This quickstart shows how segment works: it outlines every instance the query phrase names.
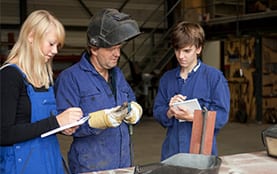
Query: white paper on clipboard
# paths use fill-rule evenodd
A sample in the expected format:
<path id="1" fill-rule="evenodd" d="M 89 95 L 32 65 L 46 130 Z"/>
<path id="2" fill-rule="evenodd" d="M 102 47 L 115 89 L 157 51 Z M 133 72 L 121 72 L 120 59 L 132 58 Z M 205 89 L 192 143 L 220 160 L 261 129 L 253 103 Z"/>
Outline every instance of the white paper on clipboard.
<path id="1" fill-rule="evenodd" d="M 72 127 L 78 126 L 84 123 L 88 120 L 90 116 L 86 116 L 82 118 L 78 121 L 74 123 L 69 124 L 58 128 L 54 129 L 42 134 L 41 135 L 42 138 L 56 133 Z"/>
<path id="2" fill-rule="evenodd" d="M 183 108 L 187 110 L 192 114 L 194 113 L 194 110 L 202 110 L 197 98 L 193 99 L 187 100 L 181 102 L 177 102 L 173 104 L 174 107 L 178 107 Z M 185 120 L 179 120 L 181 122 Z"/>

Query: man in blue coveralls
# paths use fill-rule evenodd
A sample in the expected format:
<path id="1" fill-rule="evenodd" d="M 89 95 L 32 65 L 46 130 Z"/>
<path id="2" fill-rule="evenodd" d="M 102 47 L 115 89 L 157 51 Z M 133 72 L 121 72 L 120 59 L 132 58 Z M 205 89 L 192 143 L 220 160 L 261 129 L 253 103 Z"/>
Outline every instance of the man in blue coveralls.
<path id="1" fill-rule="evenodd" d="M 72 173 L 78 173 L 129 167 L 131 166 L 131 154 L 128 124 L 136 124 L 142 116 L 142 108 L 135 100 L 135 95 L 121 71 L 117 66 L 118 61 L 120 57 L 120 50 L 123 42 L 138 36 L 140 33 L 137 23 L 126 14 L 113 9 L 102 9 L 92 17 L 89 23 L 87 33 L 87 50 L 83 53 L 80 61 L 62 72 L 57 79 L 55 91 L 56 91 L 57 107 L 59 112 L 73 106 L 78 106 L 86 113 L 90 115 L 88 122 L 80 126 L 73 135 L 73 141 L 68 154 L 69 166 Z M 119 107 L 124 103 L 128 103 L 128 107 Z"/>
<path id="2" fill-rule="evenodd" d="M 167 133 L 162 148 L 162 152 L 161 161 L 177 153 L 189 153 L 193 119 L 193 113 L 191 113 L 186 109 L 181 107 L 177 108 L 173 104 L 177 102 L 197 98 L 201 107 L 212 111 L 216 111 L 216 118 L 213 143 L 212 152 L 213 155 L 217 155 L 216 142 L 216 136 L 221 128 L 227 123 L 229 117 L 230 101 L 230 96 L 228 82 L 220 71 L 203 63 L 199 58 L 199 57 L 204 45 L 205 35 L 203 29 L 199 24 L 182 21 L 178 23 L 172 31 L 171 42 L 175 52 L 175 55 L 179 64 L 177 68 L 167 71 L 160 79 L 158 92 L 154 102 L 154 106 L 153 111 L 154 117 L 163 127 L 167 128 Z"/>

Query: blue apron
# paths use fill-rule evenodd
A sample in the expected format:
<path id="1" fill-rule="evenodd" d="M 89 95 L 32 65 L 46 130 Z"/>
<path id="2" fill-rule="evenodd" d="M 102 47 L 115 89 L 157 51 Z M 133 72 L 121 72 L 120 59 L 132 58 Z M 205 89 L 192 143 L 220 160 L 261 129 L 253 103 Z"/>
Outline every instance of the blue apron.
<path id="1" fill-rule="evenodd" d="M 15 144 L 11 146 L 1 146 L 1 162 L 0 160 L 1 168 L 0 174 L 63 174 L 64 172 L 62 161 L 62 157 L 59 144 L 56 135 L 52 135 L 47 137 L 43 138 L 38 137 L 30 140 Z M 40 92 L 36 92 L 30 84 L 24 80 L 27 88 L 27 92 L 31 102 L 32 113 L 31 122 L 35 122 L 43 119 L 48 117 L 52 112 L 56 112 L 56 105 L 53 87 L 50 87 L 48 91 Z M 26 78 L 25 74 L 22 72 L 24 78 Z"/>

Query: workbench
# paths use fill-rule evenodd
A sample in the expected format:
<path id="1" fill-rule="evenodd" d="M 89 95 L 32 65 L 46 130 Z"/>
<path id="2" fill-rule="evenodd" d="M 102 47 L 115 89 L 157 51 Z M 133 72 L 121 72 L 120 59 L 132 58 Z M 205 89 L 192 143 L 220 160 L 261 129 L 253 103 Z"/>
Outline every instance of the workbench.
<path id="1" fill-rule="evenodd" d="M 222 163 L 219 172 L 219 174 L 276 174 L 277 168 L 277 158 L 271 157 L 267 155 L 266 151 L 259 151 L 261 152 L 246 153 L 230 155 L 219 157 L 222 159 Z"/>
<path id="2" fill-rule="evenodd" d="M 269 157 L 266 152 L 267 151 L 258 151 L 260 152 L 245 153 L 229 155 L 221 156 L 219 157 L 222 159 L 222 163 L 219 172 L 219 174 L 276 174 L 277 168 L 277 158 Z M 129 167 L 131 168 L 127 168 L 111 170 L 95 172 L 83 173 L 86 174 L 133 174 L 134 172 L 134 167 Z"/>

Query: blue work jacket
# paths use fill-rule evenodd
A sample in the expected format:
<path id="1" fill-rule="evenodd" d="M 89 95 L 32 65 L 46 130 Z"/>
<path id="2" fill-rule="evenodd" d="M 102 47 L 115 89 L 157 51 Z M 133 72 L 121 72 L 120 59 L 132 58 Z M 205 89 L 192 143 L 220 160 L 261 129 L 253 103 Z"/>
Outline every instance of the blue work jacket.
<path id="1" fill-rule="evenodd" d="M 227 80 L 220 71 L 203 63 L 198 59 L 198 65 L 188 74 L 188 78 L 185 80 L 180 77 L 180 67 L 167 71 L 160 79 L 158 92 L 155 98 L 153 110 L 154 117 L 163 127 L 167 128 L 166 136 L 162 146 L 162 150 L 161 161 L 177 153 L 189 153 L 192 128 L 192 122 L 180 122 L 173 116 L 170 120 L 167 116 L 167 112 L 169 108 L 170 98 L 177 94 L 181 94 L 187 96 L 187 100 L 197 98 L 201 106 L 206 108 L 211 111 L 216 111 L 216 118 L 214 138 L 213 141 L 212 154 L 217 156 L 216 140 L 216 136 L 220 128 L 222 128 L 227 122 L 229 117 L 230 101 L 230 94 Z"/>
<path id="2" fill-rule="evenodd" d="M 95 111 L 106 109 L 120 105 L 126 102 L 135 101 L 135 96 L 131 88 L 125 79 L 124 75 L 118 67 L 111 69 L 112 81 L 115 87 L 114 94 L 109 85 L 101 75 L 97 72 L 88 59 L 88 54 L 84 53 L 79 62 L 65 70 L 59 75 L 56 81 L 55 88 L 58 113 L 61 112 L 70 107 L 74 106 L 82 109 L 83 113 L 88 114 Z M 115 128 L 99 129 L 91 128 L 86 121 L 86 123 L 80 126 L 74 134 L 68 157 L 70 169 L 72 173 L 78 173 L 95 171 L 127 167 L 131 167 L 130 146 L 130 141 L 128 125 L 123 121 L 120 126 Z"/>

